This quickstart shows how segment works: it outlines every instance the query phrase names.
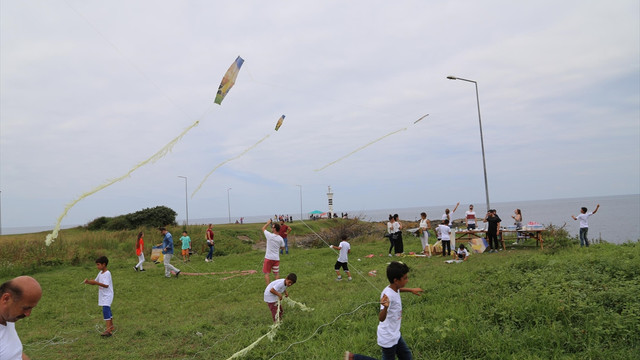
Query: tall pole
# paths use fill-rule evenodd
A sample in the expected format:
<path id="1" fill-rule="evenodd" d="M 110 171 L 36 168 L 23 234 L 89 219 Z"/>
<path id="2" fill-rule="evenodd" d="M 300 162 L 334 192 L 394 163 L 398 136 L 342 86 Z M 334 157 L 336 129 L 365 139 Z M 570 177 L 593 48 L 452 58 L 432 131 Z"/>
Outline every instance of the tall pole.
<path id="1" fill-rule="evenodd" d="M 485 186 L 486 202 L 487 212 L 490 208 L 489 196 L 487 174 L 486 165 L 484 144 L 480 110 L 478 86 L 476 81 L 457 77 L 453 76 L 447 76 L 447 79 L 454 80 L 460 80 L 468 82 L 474 83 L 475 85 L 477 104 L 477 109 L 478 113 L 480 134 L 483 165 Z"/>
<path id="2" fill-rule="evenodd" d="M 230 210 L 230 200 L 229 191 L 233 189 L 232 188 L 228 188 L 227 190 L 228 200 L 228 222 L 231 223 Z"/>
<path id="3" fill-rule="evenodd" d="M 303 221 L 302 200 L 302 185 L 297 185 L 295 186 L 299 187 L 300 201 L 300 220 Z"/>
<path id="4" fill-rule="evenodd" d="M 186 216 L 186 226 L 190 225 L 189 224 L 188 207 L 188 194 L 187 196 L 188 190 L 188 181 L 186 176 L 178 176 L 179 178 L 183 178 L 185 181 L 185 198 Z"/>

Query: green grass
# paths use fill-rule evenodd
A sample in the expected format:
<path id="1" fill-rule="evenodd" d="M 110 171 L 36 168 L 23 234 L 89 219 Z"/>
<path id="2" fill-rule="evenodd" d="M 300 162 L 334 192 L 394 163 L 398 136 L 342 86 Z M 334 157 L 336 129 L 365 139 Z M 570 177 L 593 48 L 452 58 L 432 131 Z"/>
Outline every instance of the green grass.
<path id="1" fill-rule="evenodd" d="M 640 352 L 640 247 L 637 243 L 614 245 L 604 243 L 583 249 L 574 246 L 542 252 L 532 246 L 493 254 L 474 255 L 464 264 L 444 264 L 442 257 L 424 258 L 406 257 L 401 259 L 411 267 L 408 286 L 424 288 L 422 297 L 403 292 L 403 312 L 402 333 L 416 359 L 634 359 Z M 27 255 L 11 254 L 11 270 L 0 267 L 0 282 L 14 276 L 17 268 L 25 269 L 41 283 L 45 294 L 31 316 L 16 323 L 27 354 L 35 359 L 226 359 L 267 332 L 271 323 L 270 313 L 262 298 L 265 285 L 261 269 L 264 251 L 244 250 L 236 236 L 246 236 L 253 240 L 259 235 L 261 225 L 246 224 L 240 226 L 216 227 L 217 250 L 233 244 L 236 253 L 214 257 L 214 263 L 205 263 L 201 253 L 185 265 L 175 255 L 173 263 L 184 272 L 218 272 L 238 270 L 257 270 L 257 274 L 223 279 L 226 275 L 185 276 L 168 279 L 163 277 L 163 266 L 146 262 L 147 272 L 135 273 L 132 234 L 107 233 L 89 234 L 79 229 L 64 234 L 63 240 L 52 245 L 64 247 L 64 253 L 96 255 L 102 250 L 110 258 L 115 294 L 112 307 L 116 332 L 112 338 L 100 338 L 99 333 L 105 329 L 101 311 L 97 304 L 97 287 L 81 284 L 84 278 L 93 278 L 98 273 L 92 261 L 76 256 L 75 264 L 61 252 L 56 253 L 62 263 L 45 265 L 27 261 Z M 245 359 L 268 359 L 280 352 L 274 359 L 340 359 L 345 350 L 380 357 L 380 349 L 375 343 L 379 293 L 388 283 L 385 273 L 388 243 L 379 236 L 366 236 L 353 239 L 350 264 L 354 281 L 336 282 L 333 268 L 337 255 L 326 247 L 306 250 L 292 247 L 290 255 L 281 257 L 281 273 L 296 272 L 299 282 L 289 289 L 291 298 L 313 308 L 314 312 L 304 312 L 296 308 L 285 308 L 284 320 L 273 341 L 262 340 Z M 418 251 L 419 239 L 407 236 L 404 243 L 406 251 Z M 312 222 L 315 232 L 327 226 L 340 227 L 345 223 Z M 312 233 L 298 222 L 293 231 Z M 149 231 L 147 245 L 160 236 Z M 16 240 L 2 238 L 3 254 L 7 241 L 15 245 Z M 367 276 L 369 270 L 377 270 L 378 277 Z M 89 238 L 91 249 L 80 243 Z M 189 228 L 192 235 L 205 232 Z M 176 239 L 180 229 L 170 229 Z M 30 256 L 44 256 L 35 250 Z"/>

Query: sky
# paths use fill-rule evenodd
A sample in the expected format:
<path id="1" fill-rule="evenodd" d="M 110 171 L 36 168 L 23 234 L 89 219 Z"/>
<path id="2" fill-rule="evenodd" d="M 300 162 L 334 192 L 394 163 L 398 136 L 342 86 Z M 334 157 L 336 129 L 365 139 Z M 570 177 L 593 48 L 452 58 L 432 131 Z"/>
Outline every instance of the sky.
<path id="1" fill-rule="evenodd" d="M 130 176 L 81 200 L 63 217 L 62 226 L 83 225 L 100 216 L 115 216 L 161 205 L 174 209 L 183 220 L 188 199 L 189 219 L 299 213 L 302 193 L 302 211 L 327 210 L 327 189 L 333 188 L 335 212 L 485 202 L 485 189 L 475 83 L 446 79 L 451 76 L 477 81 L 490 197 L 492 202 L 600 196 L 640 193 L 640 6 L 638 1 L 387 1 L 181 1 L 9 0 L 0 2 L 0 186 L 2 227 L 53 226 L 67 205 L 93 189 L 127 173 L 198 121 L 162 159 L 136 169 Z M 235 84 L 220 106 L 213 103 L 221 78 L 238 55 L 245 60 Z M 390 133 L 398 131 L 317 172 L 316 170 Z M 281 129 L 273 131 L 279 116 L 287 115 Z M 268 135 L 266 139 L 240 157 L 243 152 Z"/>

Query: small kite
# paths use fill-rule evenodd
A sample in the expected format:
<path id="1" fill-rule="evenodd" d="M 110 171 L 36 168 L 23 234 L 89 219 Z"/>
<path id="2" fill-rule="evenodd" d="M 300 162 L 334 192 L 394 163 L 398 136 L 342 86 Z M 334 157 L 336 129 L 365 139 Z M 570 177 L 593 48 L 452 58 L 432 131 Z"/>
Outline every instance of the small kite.
<path id="1" fill-rule="evenodd" d="M 415 124 L 428 116 L 430 115 L 428 114 L 427 114 L 423 116 L 418 119 L 419 120 L 414 121 L 414 125 Z"/>
<path id="2" fill-rule="evenodd" d="M 225 74 L 220 84 L 217 92 L 216 97 L 214 102 L 220 105 L 223 99 L 224 99 L 228 92 L 235 83 L 236 78 L 244 61 L 239 55 L 234 62 L 229 68 Z"/>
<path id="3" fill-rule="evenodd" d="M 285 116 L 286 115 L 282 115 L 277 122 L 276 126 L 275 127 L 275 131 L 278 131 L 281 126 L 283 123 Z"/>

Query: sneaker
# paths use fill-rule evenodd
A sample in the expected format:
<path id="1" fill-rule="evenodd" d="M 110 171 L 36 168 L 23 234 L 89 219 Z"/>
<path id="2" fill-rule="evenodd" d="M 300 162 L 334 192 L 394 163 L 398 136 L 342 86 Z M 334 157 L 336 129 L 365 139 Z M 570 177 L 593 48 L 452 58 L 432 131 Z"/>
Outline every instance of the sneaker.
<path id="1" fill-rule="evenodd" d="M 394 256 L 393 255 L 389 253 L 388 256 L 390 257 Z"/>
<path id="2" fill-rule="evenodd" d="M 106 331 L 102 333 L 101 336 L 106 337 L 108 337 L 112 336 L 112 333 L 107 331 Z"/>
<path id="3" fill-rule="evenodd" d="M 207 258 L 205 258 L 205 262 L 209 262 L 209 259 Z"/>
<path id="4" fill-rule="evenodd" d="M 176 274 L 176 278 L 178 278 L 181 272 L 182 271 L 178 271 Z"/>
<path id="5" fill-rule="evenodd" d="M 140 269 L 139 271 L 143 272 L 147 270 L 144 269 Z"/>
<path id="6" fill-rule="evenodd" d="M 350 360 L 352 355 L 353 354 L 348 351 L 345 351 L 344 356 L 344 360 Z"/>
<path id="7" fill-rule="evenodd" d="M 336 280 L 336 281 L 340 281 L 343 279 L 341 277 L 337 277 Z"/>
<path id="8" fill-rule="evenodd" d="M 348 277 L 348 281 L 352 281 L 352 277 Z"/>
<path id="9" fill-rule="evenodd" d="M 138 269 L 136 266 L 135 267 L 134 265 L 134 269 L 137 273 Z"/>

